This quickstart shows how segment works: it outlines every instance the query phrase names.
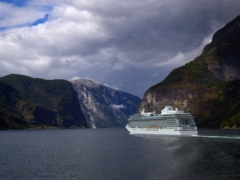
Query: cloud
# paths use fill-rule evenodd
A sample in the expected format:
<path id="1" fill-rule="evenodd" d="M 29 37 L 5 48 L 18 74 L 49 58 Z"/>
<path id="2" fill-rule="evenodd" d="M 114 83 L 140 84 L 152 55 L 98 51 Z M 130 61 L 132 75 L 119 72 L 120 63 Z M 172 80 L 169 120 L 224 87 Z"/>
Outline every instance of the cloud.
<path id="1" fill-rule="evenodd" d="M 94 82 L 98 84 L 99 84 L 99 83 L 92 79 L 88 78 L 83 78 L 76 76 L 72 77 L 71 77 L 69 81 L 82 80 L 89 80 Z"/>
<path id="2" fill-rule="evenodd" d="M 27 5 L 23 8 L 18 6 L 16 6 L 13 4 L 11 4 L 0 2 L 0 28 L 7 28 L 25 25 L 30 24 L 35 22 L 36 24 L 36 21 L 45 17 L 48 11 L 45 8 L 45 10 L 35 7 Z M 29 14 L 27 15 L 26 16 L 26 11 Z"/>
<path id="3" fill-rule="evenodd" d="M 151 75 L 153 77 L 154 77 L 158 76 L 158 72 L 156 72 Z"/>
<path id="4" fill-rule="evenodd" d="M 75 77 L 71 77 L 69 81 L 73 81 L 79 79 L 83 79 L 77 76 L 73 76 Z"/>
<path id="5" fill-rule="evenodd" d="M 121 89 L 116 85 L 110 85 L 106 83 L 104 83 L 104 85 L 113 89 L 117 90 Z"/>
<path id="6" fill-rule="evenodd" d="M 121 105 L 112 104 L 111 107 L 111 108 L 116 109 L 122 109 L 127 107 L 121 104 Z"/>
<path id="7" fill-rule="evenodd" d="M 163 66 L 172 65 L 176 66 L 177 65 L 179 66 L 186 62 L 188 62 L 195 59 L 195 57 L 199 56 L 205 45 L 210 43 L 212 41 L 212 37 L 215 31 L 216 33 L 217 29 L 215 29 L 208 37 L 204 38 L 202 42 L 199 46 L 194 49 L 190 51 L 185 53 L 181 52 L 179 52 L 173 57 L 169 59 L 166 59 L 166 61 L 160 62 L 156 64 L 153 65 L 156 66 Z"/>
<path id="8" fill-rule="evenodd" d="M 209 1 L 173 0 L 165 1 L 153 0 L 149 1 L 143 0 L 136 1 L 132 0 L 115 1 L 109 0 L 88 0 L 45 0 L 33 1 L 27 0 L 20 6 L 0 2 L 0 26 L 4 30 L 0 30 L 0 76 L 12 73 L 17 73 L 49 79 L 69 79 L 76 77 L 89 78 L 106 85 L 141 96 L 146 89 L 164 79 L 171 70 L 192 60 L 201 53 L 203 47 L 210 42 L 214 32 L 239 14 L 240 4 L 237 0 L 217 0 Z M 225 10 L 231 7 L 231 11 Z M 39 23 L 34 24 L 38 19 Z"/>

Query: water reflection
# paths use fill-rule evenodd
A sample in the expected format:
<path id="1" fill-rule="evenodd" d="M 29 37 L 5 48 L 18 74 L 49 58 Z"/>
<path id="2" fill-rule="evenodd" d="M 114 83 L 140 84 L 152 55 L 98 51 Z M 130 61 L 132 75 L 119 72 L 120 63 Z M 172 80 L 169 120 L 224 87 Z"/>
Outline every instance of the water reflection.
<path id="1" fill-rule="evenodd" d="M 188 136 L 170 136 L 148 135 L 129 135 L 125 129 L 106 129 L 84 130 L 60 130 L 26 131 L 0 131 L 0 142 L 0 179 L 34 179 L 38 180 L 43 179 L 51 180 L 72 179 L 92 179 L 96 180 L 117 179 L 115 180 L 130 179 L 146 180 L 155 179 L 236 179 L 240 179 L 240 140 L 239 142 L 240 132 L 236 131 L 199 130 L 199 136 L 194 137 Z"/>

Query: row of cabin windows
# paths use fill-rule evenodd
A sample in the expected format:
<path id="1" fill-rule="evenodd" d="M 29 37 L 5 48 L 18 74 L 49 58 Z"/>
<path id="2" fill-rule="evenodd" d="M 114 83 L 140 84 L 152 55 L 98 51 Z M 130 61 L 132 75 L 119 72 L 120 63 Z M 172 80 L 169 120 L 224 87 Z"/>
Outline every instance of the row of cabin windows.
<path id="1" fill-rule="evenodd" d="M 179 125 L 195 125 L 194 119 L 186 118 L 182 118 L 178 119 L 179 121 Z M 176 121 L 174 123 L 174 120 L 169 120 L 171 121 L 167 120 L 169 121 L 157 121 L 153 123 L 163 126 L 174 125 L 175 125 Z M 137 121 L 132 122 L 130 119 L 129 124 L 132 125 L 148 125 L 149 123 L 150 122 L 139 121 L 135 122 Z"/>
<path id="2" fill-rule="evenodd" d="M 180 125 L 195 125 L 194 119 L 184 118 L 180 118 L 179 121 Z"/>

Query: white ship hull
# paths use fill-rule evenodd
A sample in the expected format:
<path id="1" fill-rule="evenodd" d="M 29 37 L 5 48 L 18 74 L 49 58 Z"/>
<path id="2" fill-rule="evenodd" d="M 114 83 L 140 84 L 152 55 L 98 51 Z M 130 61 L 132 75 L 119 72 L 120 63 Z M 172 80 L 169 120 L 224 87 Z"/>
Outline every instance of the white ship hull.
<path id="1" fill-rule="evenodd" d="M 164 135 L 180 135 L 187 136 L 198 135 L 198 133 L 197 129 L 170 129 L 164 128 L 166 129 L 154 128 L 132 128 L 127 125 L 126 128 L 130 133 L 131 134 L 147 134 Z"/>
<path id="2" fill-rule="evenodd" d="M 194 118 L 190 113 L 184 113 L 183 111 L 179 111 L 176 107 L 175 111 L 171 106 L 167 106 L 163 109 L 161 114 L 156 114 L 154 110 L 154 112 L 145 112 L 143 108 L 140 114 L 135 114 L 129 117 L 128 122 L 127 126 L 126 124 L 126 128 L 130 133 L 131 134 L 147 134 L 168 135 L 184 135 L 189 136 L 194 135 L 198 135 L 198 132 L 197 127 L 195 123 Z"/>

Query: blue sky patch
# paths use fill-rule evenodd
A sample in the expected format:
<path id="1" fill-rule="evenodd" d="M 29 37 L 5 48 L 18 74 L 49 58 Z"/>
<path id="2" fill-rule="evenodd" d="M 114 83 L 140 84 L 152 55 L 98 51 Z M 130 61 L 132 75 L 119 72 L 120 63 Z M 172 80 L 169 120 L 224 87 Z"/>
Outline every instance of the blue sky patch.
<path id="1" fill-rule="evenodd" d="M 30 24 L 30 26 L 35 26 L 39 24 L 42 24 L 48 20 L 49 14 L 46 14 L 44 17 L 37 20 Z"/>
<path id="2" fill-rule="evenodd" d="M 11 25 L 4 26 L 0 26 L 0 31 L 8 30 L 9 29 L 21 27 L 28 26 L 36 26 L 36 25 L 45 23 L 48 20 L 49 14 L 52 10 L 53 8 L 52 3 L 45 5 L 31 6 L 31 8 L 37 12 L 41 12 L 45 14 L 44 16 L 38 19 L 37 19 L 30 21 L 21 23 L 21 22 Z M 15 6 L 15 8 L 24 10 L 24 9 L 28 4 L 30 0 L 0 0 L 0 2 L 8 4 L 12 6 Z M 3 21 L 7 21 L 8 16 L 5 17 L 4 14 L 1 14 L 0 20 Z"/>
<path id="3" fill-rule="evenodd" d="M 0 26 L 0 31 L 2 31 L 6 29 L 7 28 L 1 27 Z"/>
<path id="4" fill-rule="evenodd" d="M 30 23 L 19 25 L 12 27 L 0 27 L 0 32 L 6 30 L 13 28 L 15 28 L 27 26 L 32 27 L 30 26 L 35 26 L 39 24 L 42 24 L 48 20 L 49 14 L 46 14 L 44 17 L 37 20 L 32 23 Z"/>
<path id="5" fill-rule="evenodd" d="M 21 7 L 25 6 L 27 0 L 0 0 L 0 2 L 9 3 L 10 4 L 14 4 L 16 6 Z"/>

